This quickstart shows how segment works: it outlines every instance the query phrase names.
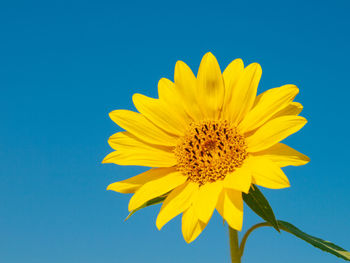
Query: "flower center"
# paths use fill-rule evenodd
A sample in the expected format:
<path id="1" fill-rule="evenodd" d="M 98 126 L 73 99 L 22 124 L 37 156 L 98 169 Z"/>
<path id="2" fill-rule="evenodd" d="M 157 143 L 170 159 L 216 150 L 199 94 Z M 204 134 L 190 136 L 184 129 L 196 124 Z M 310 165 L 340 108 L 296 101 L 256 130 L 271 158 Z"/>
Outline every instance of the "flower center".
<path id="1" fill-rule="evenodd" d="M 227 174 L 233 172 L 236 168 L 241 166 L 247 155 L 244 137 L 238 133 L 236 128 L 232 126 L 231 127 L 227 121 L 204 121 L 200 122 L 191 123 L 189 128 L 186 134 L 175 148 L 175 153 L 177 160 L 177 168 L 192 181 L 202 185 L 208 182 L 214 182 L 218 180 L 223 180 Z"/>

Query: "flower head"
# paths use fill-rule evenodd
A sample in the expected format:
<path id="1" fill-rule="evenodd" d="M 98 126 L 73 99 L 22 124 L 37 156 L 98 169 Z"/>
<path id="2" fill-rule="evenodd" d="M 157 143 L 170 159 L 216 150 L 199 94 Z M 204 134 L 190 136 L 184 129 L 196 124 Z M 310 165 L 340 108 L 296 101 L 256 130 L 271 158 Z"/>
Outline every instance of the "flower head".
<path id="1" fill-rule="evenodd" d="M 243 219 L 243 208 L 242 191 L 247 194 L 252 184 L 273 189 L 289 187 L 289 180 L 280 168 L 289 165 L 303 165 L 309 161 L 308 157 L 279 142 L 300 129 L 307 123 L 305 118 L 298 116 L 302 109 L 302 104 L 292 101 L 299 91 L 295 85 L 286 85 L 268 90 L 257 96 L 257 89 L 262 71 L 259 64 L 253 63 L 244 68 L 242 59 L 235 59 L 222 73 L 216 59 L 210 52 L 203 56 L 196 78 L 185 62 L 177 61 L 175 68 L 174 82 L 164 78 L 159 81 L 158 88 L 159 99 L 154 99 L 138 94 L 133 95 L 133 102 L 139 113 L 126 110 L 116 110 L 110 113 L 110 118 L 126 131 L 116 133 L 110 137 L 109 144 L 115 151 L 106 156 L 103 162 L 124 165 L 133 165 L 153 167 L 149 170 L 132 178 L 110 184 L 107 189 L 123 193 L 134 193 L 129 204 L 130 211 L 138 208 L 151 199 L 167 194 L 157 218 L 156 224 L 159 230 L 173 218 L 182 213 L 182 232 L 186 242 L 192 242 L 206 226 L 215 208 L 233 229 L 241 230 Z"/>

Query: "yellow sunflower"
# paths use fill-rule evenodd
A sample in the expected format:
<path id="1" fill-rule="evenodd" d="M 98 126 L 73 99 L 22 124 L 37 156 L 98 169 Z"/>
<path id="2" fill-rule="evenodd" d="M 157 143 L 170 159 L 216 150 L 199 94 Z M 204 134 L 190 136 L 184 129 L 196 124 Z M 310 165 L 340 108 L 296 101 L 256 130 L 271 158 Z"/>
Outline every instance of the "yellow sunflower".
<path id="1" fill-rule="evenodd" d="M 120 165 L 132 165 L 152 167 L 152 169 L 129 179 L 110 184 L 107 189 L 122 193 L 134 193 L 129 203 L 129 211 L 139 208 L 146 202 L 159 196 L 167 194 L 156 220 L 156 225 L 159 230 L 173 218 L 182 213 L 182 232 L 186 242 L 192 242 L 207 225 L 215 208 L 232 229 L 241 230 L 243 219 L 243 208 L 242 191 L 247 194 L 252 184 L 273 189 L 278 189 L 291 186 L 281 167 L 292 165 L 296 166 L 305 164 L 309 161 L 308 157 L 279 142 L 302 128 L 307 122 L 305 118 L 298 116 L 302 109 L 302 104 L 292 101 L 299 91 L 295 85 L 286 85 L 268 90 L 257 96 L 257 89 L 262 73 L 260 65 L 253 63 L 244 68 L 242 59 L 233 60 L 222 73 L 216 59 L 211 52 L 203 56 L 196 78 L 191 70 L 184 62 L 178 61 L 175 67 L 174 82 L 164 78 L 159 81 L 158 88 L 159 99 L 153 99 L 140 94 L 133 95 L 133 102 L 139 113 L 126 110 L 116 110 L 110 113 L 110 118 L 126 131 L 117 133 L 111 136 L 108 142 L 115 151 L 106 156 L 102 163 L 114 163 Z"/>

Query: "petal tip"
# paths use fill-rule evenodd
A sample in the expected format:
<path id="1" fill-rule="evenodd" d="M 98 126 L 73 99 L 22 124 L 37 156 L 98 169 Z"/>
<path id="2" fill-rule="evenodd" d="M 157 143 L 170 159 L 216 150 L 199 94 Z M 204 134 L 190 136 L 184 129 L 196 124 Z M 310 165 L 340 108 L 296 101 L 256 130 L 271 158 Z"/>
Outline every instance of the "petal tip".
<path id="1" fill-rule="evenodd" d="M 305 117 L 299 116 L 297 117 L 300 117 L 301 122 L 302 120 L 303 125 L 305 125 L 308 121 Z"/>
<path id="2" fill-rule="evenodd" d="M 242 59 L 240 58 L 236 58 L 236 59 L 231 62 L 233 62 L 240 65 L 243 69 L 244 66 L 244 63 Z"/>
<path id="3" fill-rule="evenodd" d="M 214 53 L 208 52 L 203 56 L 201 64 L 203 62 L 209 63 L 207 62 L 214 63 L 218 64 L 218 62 L 216 58 L 213 54 Z"/>
<path id="4" fill-rule="evenodd" d="M 283 186 L 283 187 L 280 188 L 287 188 L 291 187 L 290 181 L 289 180 L 287 176 L 285 178 L 284 184 L 285 183 Z"/>
<path id="5" fill-rule="evenodd" d="M 294 91 L 291 93 L 295 96 L 294 97 L 299 93 L 299 88 L 294 84 L 287 84 L 280 87 L 286 89 Z"/>
<path id="6" fill-rule="evenodd" d="M 186 63 L 180 60 L 178 60 L 175 65 L 175 71 L 176 71 L 181 68 L 184 67 L 188 67 Z"/>
<path id="7" fill-rule="evenodd" d="M 137 100 L 140 96 L 142 94 L 136 93 L 135 92 L 132 96 L 132 100 L 135 105 L 135 100 Z"/>
<path id="8" fill-rule="evenodd" d="M 309 157 L 307 156 L 305 156 L 305 164 L 309 163 L 311 161 Z"/>
<path id="9" fill-rule="evenodd" d="M 119 110 L 114 110 L 112 111 L 108 114 L 111 119 L 113 120 L 113 116 L 117 114 L 118 114 Z"/>
<path id="10" fill-rule="evenodd" d="M 135 198 L 135 193 L 131 198 L 128 205 L 128 211 L 130 212 L 136 209 L 138 206 L 137 201 L 136 203 L 134 196 Z"/>
<path id="11" fill-rule="evenodd" d="M 250 64 L 246 67 L 247 71 L 248 69 L 254 71 L 257 76 L 260 76 L 262 73 L 262 68 L 260 64 L 256 62 L 254 62 Z"/>
<path id="12" fill-rule="evenodd" d="M 107 156 L 100 162 L 103 164 L 110 163 L 108 160 Z"/>
<path id="13" fill-rule="evenodd" d="M 208 57 L 215 58 L 215 57 L 212 52 L 208 51 L 210 52 L 204 53 L 206 54 L 202 57 Z"/>
<path id="14" fill-rule="evenodd" d="M 162 220 L 159 220 L 159 217 L 157 217 L 156 224 L 157 229 L 160 231 L 164 225 L 165 224 L 160 221 Z"/>
<path id="15" fill-rule="evenodd" d="M 196 239 L 192 239 L 188 237 L 183 236 L 186 243 L 189 244 L 195 240 Z"/>

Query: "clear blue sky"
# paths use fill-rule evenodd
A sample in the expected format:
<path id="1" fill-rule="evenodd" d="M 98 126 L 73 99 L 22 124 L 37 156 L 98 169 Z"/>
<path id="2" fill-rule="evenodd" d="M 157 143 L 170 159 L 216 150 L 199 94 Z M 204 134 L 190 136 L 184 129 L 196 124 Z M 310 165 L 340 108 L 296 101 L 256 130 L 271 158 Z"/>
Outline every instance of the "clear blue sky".
<path id="1" fill-rule="evenodd" d="M 298 85 L 301 91 L 297 98 L 304 106 L 304 115 L 310 121 L 304 129 L 287 140 L 288 144 L 310 156 L 311 163 L 303 167 L 293 167 L 285 169 L 293 187 L 285 190 L 264 190 L 278 218 L 291 222 L 308 233 L 330 240 L 350 250 L 349 141 L 349 82 L 350 36 L 349 1 L 259 1 L 193 1 L 189 0 L 167 1 L 15 1 L 0 2 L 0 263 L 61 263 L 188 262 L 195 263 L 229 262 L 227 230 L 216 213 L 206 229 L 196 241 L 189 245 L 182 238 L 179 218 L 175 219 L 159 232 L 154 225 L 159 207 L 145 209 L 124 223 L 129 196 L 106 191 L 106 187 L 109 183 L 135 175 L 144 169 L 137 167 L 121 167 L 101 164 L 102 158 L 111 151 L 107 143 L 107 137 L 120 130 L 107 116 L 114 109 L 134 109 L 130 98 L 134 92 L 156 97 L 158 79 L 165 77 L 172 79 L 175 62 L 180 59 L 186 61 L 196 72 L 202 56 L 209 51 L 213 52 L 223 69 L 231 60 L 240 57 L 247 63 L 259 62 L 263 69 L 260 91 L 290 83 Z M 314 262 L 323 263 L 346 262 L 315 249 L 293 237 L 266 228 L 257 230 L 248 241 L 243 263 L 264 262 L 275 263 Z M 244 229 L 261 220 L 245 207 Z"/>

